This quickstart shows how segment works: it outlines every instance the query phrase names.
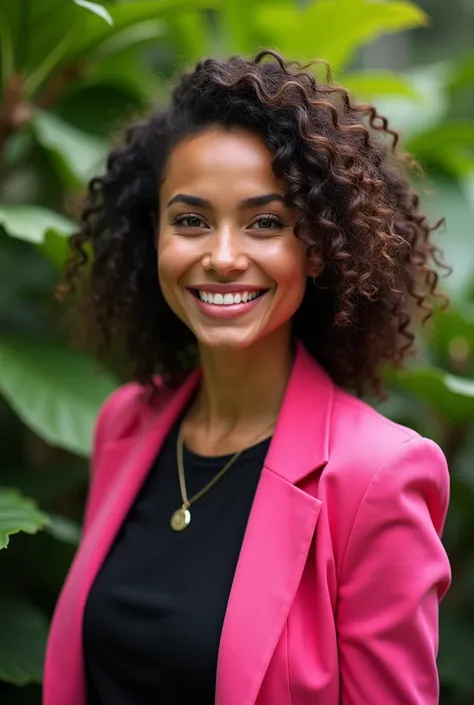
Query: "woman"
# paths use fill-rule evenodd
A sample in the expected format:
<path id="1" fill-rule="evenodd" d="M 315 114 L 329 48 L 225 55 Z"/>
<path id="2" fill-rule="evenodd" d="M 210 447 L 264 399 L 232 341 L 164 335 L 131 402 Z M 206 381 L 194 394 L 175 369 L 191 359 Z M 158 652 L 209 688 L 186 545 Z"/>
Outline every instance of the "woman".
<path id="1" fill-rule="evenodd" d="M 118 329 L 124 334 L 135 380 L 118 389 L 103 405 L 97 423 L 83 539 L 54 614 L 46 661 L 44 705 L 414 705 L 437 704 L 438 606 L 450 583 L 450 566 L 440 538 L 448 507 L 449 483 L 444 455 L 434 443 L 384 418 L 349 392 L 379 391 L 381 363 L 400 364 L 413 347 L 412 304 L 428 313 L 438 278 L 429 263 L 437 257 L 427 221 L 406 181 L 395 150 L 397 136 L 371 106 L 355 105 L 342 88 L 317 81 L 304 67 L 287 63 L 270 51 L 253 59 L 206 60 L 179 81 L 170 106 L 129 129 L 125 143 L 110 154 L 105 176 L 92 180 L 68 276 L 72 289 L 92 246 L 95 261 L 88 271 L 94 319 L 108 341 Z"/>

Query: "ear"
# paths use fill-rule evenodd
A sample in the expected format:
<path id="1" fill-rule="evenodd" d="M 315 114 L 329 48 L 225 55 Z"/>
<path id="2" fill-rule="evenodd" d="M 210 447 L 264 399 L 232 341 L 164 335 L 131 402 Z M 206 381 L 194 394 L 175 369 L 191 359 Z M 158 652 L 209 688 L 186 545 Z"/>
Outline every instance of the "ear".
<path id="1" fill-rule="evenodd" d="M 306 263 L 306 275 L 314 279 L 320 276 L 323 271 L 325 267 L 324 263 L 322 260 L 314 262 L 314 260 L 307 258 Z"/>

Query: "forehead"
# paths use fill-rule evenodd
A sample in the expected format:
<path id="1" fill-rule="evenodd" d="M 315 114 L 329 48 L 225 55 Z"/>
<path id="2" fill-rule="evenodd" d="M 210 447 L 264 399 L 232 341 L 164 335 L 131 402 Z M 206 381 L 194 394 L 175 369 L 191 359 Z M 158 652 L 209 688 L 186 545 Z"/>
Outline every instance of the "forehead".
<path id="1" fill-rule="evenodd" d="M 272 154 L 258 135 L 242 130 L 225 130 L 221 128 L 212 128 L 198 135 L 186 139 L 177 145 L 170 155 L 161 191 L 167 197 L 172 197 L 173 193 L 185 191 L 214 200 L 220 196 L 233 196 L 237 198 L 260 194 L 263 190 L 284 193 L 272 169 Z"/>

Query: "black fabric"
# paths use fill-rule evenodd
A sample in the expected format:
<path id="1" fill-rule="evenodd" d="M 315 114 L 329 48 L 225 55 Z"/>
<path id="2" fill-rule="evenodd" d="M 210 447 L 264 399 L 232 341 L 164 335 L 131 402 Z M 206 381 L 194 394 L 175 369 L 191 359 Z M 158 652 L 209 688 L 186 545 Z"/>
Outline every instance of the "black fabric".
<path id="1" fill-rule="evenodd" d="M 191 507 L 191 525 L 181 533 L 174 532 L 169 524 L 171 515 L 181 504 L 176 459 L 177 425 L 164 445 L 89 593 L 84 616 L 84 651 L 87 679 L 88 705 L 212 705 L 215 700 L 215 685 L 218 648 L 226 607 L 249 514 L 269 443 L 268 439 L 246 450 L 218 483 Z M 222 468 L 229 457 L 205 458 L 196 455 L 184 448 L 184 460 L 188 497 L 198 491 Z"/>

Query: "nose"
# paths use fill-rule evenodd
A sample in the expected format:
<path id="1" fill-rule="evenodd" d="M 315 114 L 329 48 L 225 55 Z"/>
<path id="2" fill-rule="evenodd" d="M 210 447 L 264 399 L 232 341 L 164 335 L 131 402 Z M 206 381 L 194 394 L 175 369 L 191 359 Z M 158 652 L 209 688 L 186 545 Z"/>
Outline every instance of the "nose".
<path id="1" fill-rule="evenodd" d="M 241 237 L 231 228 L 223 228 L 214 232 L 208 241 L 209 248 L 202 260 L 204 269 L 213 271 L 222 276 L 227 276 L 235 272 L 241 272 L 246 270 L 248 265 L 248 259 L 243 249 L 243 245 Z"/>

